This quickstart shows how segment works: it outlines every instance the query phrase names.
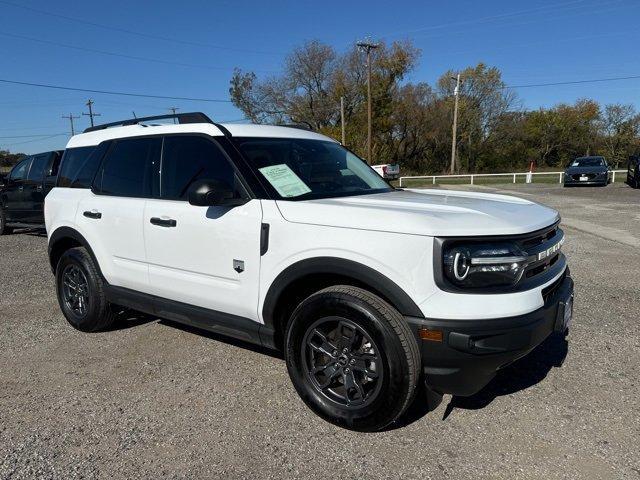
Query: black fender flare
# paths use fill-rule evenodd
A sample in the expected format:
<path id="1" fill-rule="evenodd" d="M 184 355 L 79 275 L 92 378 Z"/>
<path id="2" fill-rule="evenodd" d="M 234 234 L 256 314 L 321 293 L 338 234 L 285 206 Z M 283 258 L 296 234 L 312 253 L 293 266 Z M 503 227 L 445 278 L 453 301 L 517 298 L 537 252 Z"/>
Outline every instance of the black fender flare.
<path id="1" fill-rule="evenodd" d="M 284 269 L 274 280 L 268 290 L 263 306 L 262 313 L 265 326 L 273 330 L 276 326 L 275 311 L 282 292 L 293 283 L 308 275 L 319 274 L 334 274 L 350 278 L 371 288 L 381 295 L 395 307 L 402 315 L 423 318 L 423 314 L 416 304 L 402 288 L 384 275 L 372 268 L 357 262 L 337 257 L 317 257 L 299 261 Z"/>
<path id="2" fill-rule="evenodd" d="M 54 275 L 57 265 L 53 255 L 56 250 L 56 246 L 69 239 L 73 240 L 84 247 L 90 255 L 98 271 L 98 273 L 104 280 L 104 277 L 101 271 L 99 264 L 95 255 L 87 240 L 76 230 L 68 226 L 64 226 L 56 229 L 50 236 L 48 244 L 48 252 L 51 268 Z"/>

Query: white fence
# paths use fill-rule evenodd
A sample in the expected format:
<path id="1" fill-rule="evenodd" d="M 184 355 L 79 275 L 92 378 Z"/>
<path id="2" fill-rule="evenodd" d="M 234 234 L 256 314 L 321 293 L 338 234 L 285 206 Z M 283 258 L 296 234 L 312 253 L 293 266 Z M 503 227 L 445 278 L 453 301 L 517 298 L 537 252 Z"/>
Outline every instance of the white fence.
<path id="1" fill-rule="evenodd" d="M 411 176 L 403 176 L 399 178 L 399 186 L 403 187 L 403 180 L 412 179 L 426 179 L 424 180 L 432 179 L 432 184 L 436 184 L 437 179 L 461 179 L 468 178 L 470 186 L 474 184 L 474 180 L 478 178 L 493 177 L 510 177 L 506 183 L 517 183 L 517 177 L 524 177 L 526 182 L 527 175 L 532 175 L 532 183 L 534 177 L 537 175 L 544 175 L 549 176 L 558 175 L 558 183 L 563 184 L 563 179 L 564 171 L 560 172 L 529 172 L 507 173 L 483 174 L 446 175 Z M 616 173 L 626 173 L 626 170 L 612 170 L 612 182 L 615 182 L 616 177 Z"/>

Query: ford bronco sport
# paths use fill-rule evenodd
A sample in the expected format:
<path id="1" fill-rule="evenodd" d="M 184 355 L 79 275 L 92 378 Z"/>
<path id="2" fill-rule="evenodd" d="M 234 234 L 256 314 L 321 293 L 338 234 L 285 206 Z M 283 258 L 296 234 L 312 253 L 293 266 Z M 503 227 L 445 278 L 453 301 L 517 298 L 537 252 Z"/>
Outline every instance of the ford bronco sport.
<path id="1" fill-rule="evenodd" d="M 362 160 L 329 137 L 295 128 L 254 125 L 219 125 L 198 113 L 130 120 L 94 127 L 69 139 L 57 184 L 45 201 L 51 267 L 56 278 L 58 300 L 65 318 L 77 329 L 90 332 L 110 327 L 119 308 L 129 308 L 283 351 L 292 384 L 306 404 L 325 419 L 348 428 L 365 431 L 381 429 L 397 420 L 413 400 L 418 383 L 439 394 L 471 395 L 486 385 L 500 368 L 527 354 L 553 332 L 566 332 L 572 313 L 573 285 L 561 247 L 564 237 L 556 210 L 519 198 L 480 193 L 433 190 L 412 191 L 392 188 Z M 156 124 L 165 117 L 177 120 L 179 124 Z"/>

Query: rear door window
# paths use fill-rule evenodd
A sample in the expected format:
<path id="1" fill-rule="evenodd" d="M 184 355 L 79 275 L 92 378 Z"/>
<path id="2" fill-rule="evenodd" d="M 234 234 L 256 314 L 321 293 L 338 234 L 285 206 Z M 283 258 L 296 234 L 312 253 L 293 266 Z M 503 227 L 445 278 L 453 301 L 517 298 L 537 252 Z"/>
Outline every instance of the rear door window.
<path id="1" fill-rule="evenodd" d="M 153 168 L 158 165 L 162 141 L 162 137 L 148 137 L 144 138 L 133 138 L 118 140 L 114 142 L 102 163 L 102 169 L 96 181 L 96 189 L 100 194 L 127 197 L 150 197 L 152 193 Z"/>
<path id="2" fill-rule="evenodd" d="M 43 181 L 45 170 L 47 166 L 49 158 L 49 154 L 42 154 L 34 156 L 32 164 L 28 174 L 28 180 L 31 182 L 38 183 Z"/>

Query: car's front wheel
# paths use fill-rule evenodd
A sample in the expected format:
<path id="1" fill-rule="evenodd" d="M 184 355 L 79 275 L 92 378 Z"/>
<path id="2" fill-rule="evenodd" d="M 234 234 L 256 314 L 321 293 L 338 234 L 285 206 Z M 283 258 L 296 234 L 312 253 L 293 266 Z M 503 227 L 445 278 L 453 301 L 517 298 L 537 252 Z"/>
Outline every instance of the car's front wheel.
<path id="1" fill-rule="evenodd" d="M 79 247 L 67 250 L 62 256 L 58 262 L 56 270 L 56 284 L 58 300 L 62 311 L 66 319 L 74 328 L 86 332 L 93 332 L 105 329 L 112 325 L 115 316 L 110 305 L 106 299 L 104 290 L 105 284 L 94 261 L 85 248 Z"/>
<path id="2" fill-rule="evenodd" d="M 417 342 L 406 321 L 393 307 L 369 291 L 349 286 L 334 286 L 315 293 L 302 302 L 292 314 L 286 333 L 286 357 L 289 374 L 296 389 L 307 405 L 323 418 L 340 426 L 361 431 L 373 431 L 381 429 L 396 421 L 405 411 L 415 396 L 421 360 Z"/>

